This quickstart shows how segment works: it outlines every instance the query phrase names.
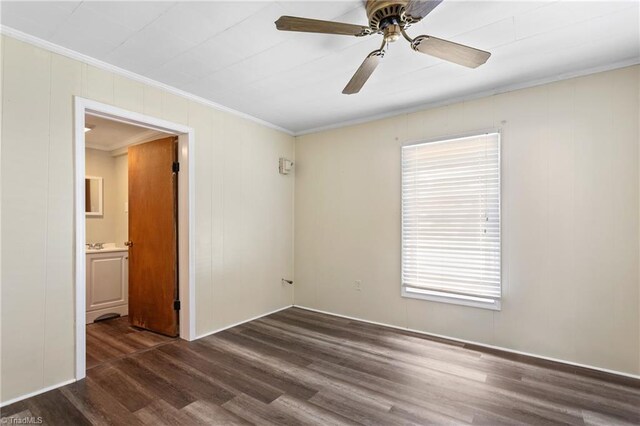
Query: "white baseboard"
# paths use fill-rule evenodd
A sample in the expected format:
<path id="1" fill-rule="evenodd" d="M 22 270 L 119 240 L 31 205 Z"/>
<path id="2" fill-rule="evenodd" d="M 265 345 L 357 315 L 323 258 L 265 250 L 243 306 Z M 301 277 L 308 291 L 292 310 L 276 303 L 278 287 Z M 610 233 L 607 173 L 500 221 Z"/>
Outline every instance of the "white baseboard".
<path id="1" fill-rule="evenodd" d="M 277 309 L 215 330 L 199 335 L 194 339 L 197 340 L 263 317 L 294 307 L 306 310 L 358 321 L 391 328 L 408 331 L 428 336 L 451 340 L 457 342 L 470 344 L 520 355 L 523 355 L 564 364 L 594 370 L 625 377 L 640 380 L 640 375 L 636 375 L 628 373 L 573 362 L 510 349 L 506 348 L 458 338 L 432 333 L 422 331 L 359 318 L 321 310 L 300 305 L 292 304 Z M 66 385 L 75 382 L 75 379 L 71 379 L 0 403 L 0 408 Z"/>
<path id="2" fill-rule="evenodd" d="M 74 382 L 77 380 L 71 379 L 66 381 L 20 396 L 0 403 L 0 408 L 20 401 L 47 392 Z M 272 314 L 292 307 L 294 305 L 287 305 L 277 309 L 227 326 L 205 333 L 196 337 L 195 340 L 229 329 L 234 327 Z"/>
<path id="3" fill-rule="evenodd" d="M 254 320 L 276 313 L 289 308 L 293 307 L 295 305 L 288 305 L 277 309 L 242 321 L 208 332 L 202 334 L 196 337 L 194 340 L 197 340 L 223 331 Z"/>
<path id="4" fill-rule="evenodd" d="M 471 344 L 490 349 L 493 349 L 515 354 L 522 355 L 544 360 L 551 361 L 572 366 L 583 368 L 625 377 L 640 380 L 640 375 L 637 375 L 609 369 L 574 362 L 545 356 L 511 349 L 503 347 L 477 342 L 429 332 L 403 327 L 388 324 L 330 312 L 308 307 L 300 305 L 294 304 L 293 307 L 329 315 L 358 321 L 372 324 L 411 332 L 427 336 L 440 338 L 462 343 Z"/>
<path id="5" fill-rule="evenodd" d="M 87 311 L 86 318 L 86 324 L 90 324 L 94 323 L 96 319 L 106 314 L 117 314 L 122 317 L 128 315 L 128 302 L 127 304 L 115 307 L 109 308 L 105 308 L 93 311 Z"/>
<path id="6" fill-rule="evenodd" d="M 0 403 L 0 407 L 4 407 L 28 398 L 47 392 L 74 382 L 77 380 L 71 379 L 34 391 L 14 398 Z"/>

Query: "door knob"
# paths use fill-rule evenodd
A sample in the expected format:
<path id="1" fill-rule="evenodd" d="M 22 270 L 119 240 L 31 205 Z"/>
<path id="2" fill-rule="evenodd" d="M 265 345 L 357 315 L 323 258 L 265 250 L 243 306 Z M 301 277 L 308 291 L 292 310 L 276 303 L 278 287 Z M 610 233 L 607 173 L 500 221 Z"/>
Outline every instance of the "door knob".
<path id="1" fill-rule="evenodd" d="M 128 241 L 124 242 L 125 246 L 130 247 L 131 247 L 133 246 L 133 242 L 131 241 Z"/>

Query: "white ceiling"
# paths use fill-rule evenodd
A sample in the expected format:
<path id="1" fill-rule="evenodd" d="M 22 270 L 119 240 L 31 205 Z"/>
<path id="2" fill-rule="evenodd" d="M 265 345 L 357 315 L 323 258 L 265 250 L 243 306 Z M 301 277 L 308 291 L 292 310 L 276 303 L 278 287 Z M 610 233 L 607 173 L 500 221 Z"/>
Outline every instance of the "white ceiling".
<path id="1" fill-rule="evenodd" d="M 154 130 L 104 118 L 87 114 L 85 117 L 85 126 L 92 130 L 85 132 L 85 142 L 87 147 L 107 151 L 114 151 L 132 145 L 157 139 L 168 136 L 169 134 Z"/>
<path id="2" fill-rule="evenodd" d="M 613 66 L 640 62 L 640 2 L 634 0 L 622 1 L 466 1 L 446 0 L 425 19 L 408 30 L 410 35 L 429 34 L 491 51 L 493 55 L 486 64 L 475 70 L 444 62 L 412 51 L 403 39 L 391 45 L 382 63 L 360 93 L 348 96 L 340 93 L 368 52 L 380 47 L 380 35 L 364 38 L 276 31 L 274 22 L 281 14 L 367 24 L 363 3 L 359 0 L 331 1 L 298 1 L 122 2 L 1 2 L 1 24 L 59 45 L 251 115 L 296 132 L 430 104 L 439 103 L 526 84 Z"/>

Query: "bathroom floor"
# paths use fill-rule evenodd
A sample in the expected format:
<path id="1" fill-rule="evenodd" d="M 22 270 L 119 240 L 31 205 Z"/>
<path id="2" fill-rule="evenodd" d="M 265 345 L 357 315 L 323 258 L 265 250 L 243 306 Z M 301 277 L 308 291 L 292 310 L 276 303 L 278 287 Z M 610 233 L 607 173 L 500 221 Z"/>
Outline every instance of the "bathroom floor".
<path id="1" fill-rule="evenodd" d="M 86 344 L 86 368 L 88 370 L 104 363 L 116 360 L 131 354 L 144 351 L 157 346 L 176 340 L 177 338 L 168 337 L 145 330 L 131 327 L 127 316 L 112 319 L 90 324 L 87 325 Z"/>

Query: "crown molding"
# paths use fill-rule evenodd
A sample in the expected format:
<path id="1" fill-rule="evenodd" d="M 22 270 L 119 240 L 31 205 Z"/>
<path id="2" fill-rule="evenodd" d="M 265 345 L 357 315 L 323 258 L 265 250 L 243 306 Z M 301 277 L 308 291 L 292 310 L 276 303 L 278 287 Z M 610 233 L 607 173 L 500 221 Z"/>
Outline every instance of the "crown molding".
<path id="1" fill-rule="evenodd" d="M 466 95 L 439 101 L 420 104 L 410 107 L 373 115 L 369 115 L 359 118 L 297 131 L 293 131 L 237 110 L 225 106 L 177 88 L 126 70 L 89 56 L 55 44 L 7 26 L 0 24 L 0 34 L 31 44 L 44 49 L 117 74 L 150 86 L 155 87 L 224 112 L 232 114 L 259 124 L 285 133 L 292 136 L 301 136 L 361 124 L 378 120 L 473 100 L 560 81 L 640 64 L 640 57 L 631 58 L 605 65 L 564 73 L 541 79 L 499 87 Z"/>
<path id="2" fill-rule="evenodd" d="M 545 78 L 500 87 L 454 98 L 429 103 L 419 104 L 411 107 L 373 115 L 370 115 L 360 118 L 294 132 L 294 136 L 301 136 L 370 122 L 403 115 L 435 108 L 492 96 L 560 81 L 632 66 L 640 64 L 640 57 L 636 57 L 604 65 L 560 74 Z"/>
<path id="3" fill-rule="evenodd" d="M 4 35 L 49 51 L 96 67 L 147 85 L 161 89 L 168 92 L 221 111 L 232 114 L 259 124 L 285 133 L 295 137 L 295 132 L 272 123 L 193 94 L 166 84 L 141 75 L 124 69 L 92 57 L 47 41 L 5 25 L 0 25 L 0 34 Z"/>

